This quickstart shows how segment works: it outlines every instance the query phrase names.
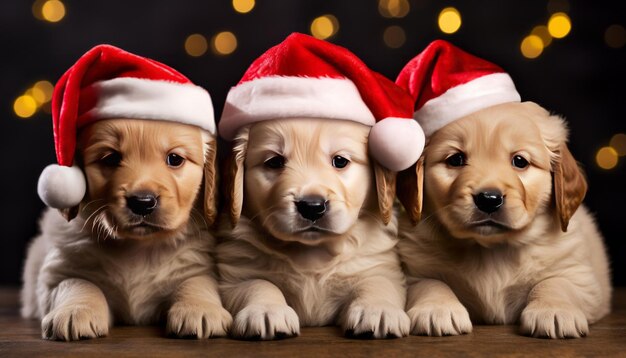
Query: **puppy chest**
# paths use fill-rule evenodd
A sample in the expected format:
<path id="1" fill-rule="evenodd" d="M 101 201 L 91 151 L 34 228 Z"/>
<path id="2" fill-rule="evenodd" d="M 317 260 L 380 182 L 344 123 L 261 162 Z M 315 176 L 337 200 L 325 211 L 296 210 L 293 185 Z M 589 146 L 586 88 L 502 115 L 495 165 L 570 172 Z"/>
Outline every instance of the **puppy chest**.
<path id="1" fill-rule="evenodd" d="M 291 282 L 285 282 L 283 291 L 288 304 L 296 311 L 303 326 L 318 326 L 331 324 L 335 323 L 335 319 L 347 293 L 345 288 L 335 279 L 326 279 L 315 276 L 305 276 Z"/>
<path id="2" fill-rule="evenodd" d="M 181 265 L 179 258 L 172 257 L 165 260 L 158 260 L 151 262 L 146 262 L 139 260 L 131 264 L 120 266 L 116 273 L 109 276 L 111 288 L 110 290 L 103 290 L 108 299 L 117 321 L 132 324 L 147 324 L 157 322 L 167 310 L 171 302 L 171 297 L 182 282 L 186 279 L 195 275 L 208 272 L 208 268 L 204 266 L 192 265 Z"/>
<path id="3" fill-rule="evenodd" d="M 529 281 L 504 267 L 497 271 L 492 268 L 488 269 L 484 268 L 471 273 L 471 270 L 461 271 L 451 275 L 447 275 L 444 279 L 461 302 L 468 310 L 473 321 L 477 323 L 500 324 L 511 324 L 517 321 L 522 310 L 526 303 L 528 294 L 533 285 Z"/>

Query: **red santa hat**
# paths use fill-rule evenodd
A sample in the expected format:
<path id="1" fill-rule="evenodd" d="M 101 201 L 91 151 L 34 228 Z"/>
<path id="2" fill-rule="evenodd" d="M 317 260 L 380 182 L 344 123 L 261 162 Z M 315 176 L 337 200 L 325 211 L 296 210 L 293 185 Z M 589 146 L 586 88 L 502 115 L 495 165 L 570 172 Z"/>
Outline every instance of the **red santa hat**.
<path id="1" fill-rule="evenodd" d="M 273 119 L 298 118 L 324 118 L 355 121 L 372 127 L 369 136 L 369 147 L 371 155 L 382 165 L 393 171 L 403 170 L 417 161 L 424 147 L 424 135 L 418 123 L 413 120 L 413 101 L 402 89 L 383 76 L 371 70 L 353 54 L 345 48 L 295 32 L 278 45 L 270 49 L 253 62 L 239 83 L 229 91 L 219 126 L 219 133 L 225 140 L 232 140 L 240 128 L 256 122 Z"/>
<path id="2" fill-rule="evenodd" d="M 424 51 L 410 61 L 402 70 L 397 78 L 396 83 L 407 91 L 414 98 L 414 118 L 419 122 L 427 137 L 442 127 L 456 120 L 479 110 L 499 104 L 510 102 L 520 102 L 520 97 L 510 76 L 502 69 L 494 64 L 474 56 L 443 40 L 435 40 Z"/>
<path id="3" fill-rule="evenodd" d="M 79 204 L 85 193 L 86 187 L 84 175 L 80 169 L 74 165 L 77 131 L 82 127 L 99 120 L 117 118 L 159 120 L 176 122 L 197 126 L 215 135 L 215 126 L 212 102 L 208 93 L 175 70 L 156 61 L 138 56 L 109 45 L 99 45 L 86 52 L 61 78 L 55 86 L 52 101 L 53 130 L 58 164 L 50 165 L 43 170 L 38 183 L 38 195 L 48 206 L 61 209 L 72 207 Z"/>

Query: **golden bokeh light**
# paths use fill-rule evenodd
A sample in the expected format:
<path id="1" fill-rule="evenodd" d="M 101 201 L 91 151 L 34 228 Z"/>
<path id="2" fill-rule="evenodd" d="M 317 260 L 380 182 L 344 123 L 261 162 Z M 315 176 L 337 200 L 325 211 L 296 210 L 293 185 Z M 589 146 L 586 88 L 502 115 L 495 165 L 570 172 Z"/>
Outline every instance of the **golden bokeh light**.
<path id="1" fill-rule="evenodd" d="M 242 14 L 250 12 L 255 6 L 255 0 L 232 0 L 232 5 L 235 11 Z"/>
<path id="2" fill-rule="evenodd" d="M 37 110 L 38 106 L 36 100 L 32 96 L 28 95 L 22 95 L 15 100 L 13 106 L 14 111 L 16 115 L 22 118 L 28 118 L 34 115 Z"/>
<path id="3" fill-rule="evenodd" d="M 438 24 L 441 31 L 447 34 L 452 34 L 458 31 L 462 23 L 461 16 L 457 9 L 453 7 L 447 7 L 442 10 L 439 15 L 438 20 Z"/>
<path id="4" fill-rule="evenodd" d="M 608 170 L 613 169 L 618 163 L 618 153 L 614 148 L 610 147 L 603 147 L 597 152 L 596 157 L 596 162 L 599 167 L 603 169 Z"/>
<path id="5" fill-rule="evenodd" d="M 610 141 L 610 147 L 611 147 L 616 151 L 619 156 L 625 156 L 626 154 L 626 134 L 622 133 L 618 133 L 613 136 Z"/>
<path id="6" fill-rule="evenodd" d="M 45 20 L 43 17 L 42 11 L 43 5 L 48 1 L 46 0 L 36 0 L 31 7 L 33 15 L 36 19 L 41 20 Z"/>
<path id="7" fill-rule="evenodd" d="M 29 88 L 25 93 L 25 95 L 32 97 L 35 101 L 38 107 L 45 103 L 45 94 L 41 91 L 39 89 L 33 88 Z"/>
<path id="8" fill-rule="evenodd" d="M 379 12 L 383 17 L 390 18 L 403 18 L 409 13 L 410 9 L 410 5 L 408 0 L 379 0 L 378 6 Z"/>
<path id="9" fill-rule="evenodd" d="M 319 16 L 313 20 L 310 26 L 310 31 L 313 36 L 319 39 L 326 39 L 336 34 L 339 29 L 339 23 L 336 17 L 332 15 L 328 14 L 327 15 Z"/>
<path id="10" fill-rule="evenodd" d="M 534 27 L 532 31 L 531 30 L 531 35 L 533 35 L 537 36 L 542 40 L 543 46 L 544 48 L 548 46 L 552 43 L 552 37 L 549 32 L 547 26 L 541 25 Z"/>
<path id="11" fill-rule="evenodd" d="M 212 38 L 211 43 L 212 48 L 213 52 L 219 55 L 228 55 L 232 53 L 236 50 L 238 44 L 236 36 L 232 32 L 228 31 L 224 31 L 217 34 Z"/>
<path id="12" fill-rule="evenodd" d="M 194 57 L 198 57 L 204 55 L 208 48 L 208 44 L 207 40 L 203 35 L 195 33 L 188 36 L 185 41 L 184 46 L 185 50 L 187 54 Z"/>
<path id="13" fill-rule="evenodd" d="M 53 84 L 50 82 L 46 80 L 42 80 L 37 82 L 33 85 L 32 91 L 35 92 L 43 93 L 44 97 L 44 100 L 40 103 L 43 103 L 47 102 L 51 100 L 54 88 Z"/>
<path id="14" fill-rule="evenodd" d="M 65 6 L 60 0 L 47 0 L 43 5 L 41 9 L 42 18 L 46 21 L 54 23 L 60 21 L 64 18 L 66 13 Z"/>
<path id="15" fill-rule="evenodd" d="M 539 36 L 535 35 L 529 35 L 524 38 L 520 46 L 520 49 L 523 56 L 527 58 L 532 59 L 539 57 L 543 51 L 544 47 L 543 41 Z"/>
<path id="16" fill-rule="evenodd" d="M 384 41 L 387 46 L 394 49 L 399 48 L 403 46 L 406 40 L 406 35 L 404 30 L 402 27 L 394 25 L 395 26 L 390 26 L 385 29 L 383 36 Z"/>
<path id="17" fill-rule="evenodd" d="M 604 35 L 604 39 L 606 43 L 609 47 L 617 49 L 626 46 L 626 29 L 621 25 L 617 24 L 613 24 L 607 28 Z"/>
<path id="18" fill-rule="evenodd" d="M 571 30 L 571 21 L 568 15 L 564 13 L 560 12 L 552 15 L 548 22 L 548 29 L 551 36 L 558 39 L 562 38 L 568 35 Z"/>

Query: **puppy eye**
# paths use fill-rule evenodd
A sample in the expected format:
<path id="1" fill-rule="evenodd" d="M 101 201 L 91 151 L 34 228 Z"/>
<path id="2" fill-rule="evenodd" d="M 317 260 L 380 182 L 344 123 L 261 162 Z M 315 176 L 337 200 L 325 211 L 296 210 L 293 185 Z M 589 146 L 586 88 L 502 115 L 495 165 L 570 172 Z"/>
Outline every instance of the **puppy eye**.
<path id="1" fill-rule="evenodd" d="M 114 152 L 110 152 L 100 159 L 100 163 L 105 166 L 108 167 L 118 167 L 122 159 L 121 153 L 114 151 Z"/>
<path id="2" fill-rule="evenodd" d="M 520 155 L 514 155 L 512 159 L 512 165 L 517 168 L 519 169 L 523 169 L 527 167 L 528 167 L 529 163 L 525 158 Z"/>
<path id="3" fill-rule="evenodd" d="M 340 169 L 345 168 L 350 162 L 349 160 L 344 157 L 337 155 L 332 158 L 332 163 L 333 167 Z"/>
<path id="4" fill-rule="evenodd" d="M 445 160 L 446 164 L 452 167 L 459 167 L 464 166 L 468 163 L 465 162 L 467 161 L 464 153 L 459 152 L 457 153 L 452 155 Z"/>
<path id="5" fill-rule="evenodd" d="M 169 167 L 173 167 L 174 168 L 179 167 L 184 163 L 185 159 L 181 156 L 177 154 L 173 153 L 169 153 L 166 158 L 166 162 Z"/>
<path id="6" fill-rule="evenodd" d="M 264 162 L 264 165 L 269 168 L 274 169 L 279 169 L 284 168 L 285 164 L 285 158 L 279 155 L 275 155 L 277 156 L 272 157 Z"/>

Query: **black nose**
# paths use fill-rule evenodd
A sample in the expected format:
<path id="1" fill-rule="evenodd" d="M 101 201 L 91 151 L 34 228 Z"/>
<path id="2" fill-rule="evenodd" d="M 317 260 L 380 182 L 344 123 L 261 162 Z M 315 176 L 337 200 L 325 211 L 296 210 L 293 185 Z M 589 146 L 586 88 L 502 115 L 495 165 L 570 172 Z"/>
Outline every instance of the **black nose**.
<path id="1" fill-rule="evenodd" d="M 307 197 L 304 197 L 300 200 L 295 202 L 298 211 L 302 217 L 309 220 L 314 222 L 323 216 L 327 210 L 328 206 L 328 201 L 321 197 L 317 196 L 311 196 Z"/>
<path id="2" fill-rule="evenodd" d="M 158 202 L 157 197 L 153 193 L 149 192 L 136 192 L 131 195 L 126 197 L 127 207 L 135 214 L 144 216 L 152 213 L 157 206 Z"/>
<path id="3" fill-rule="evenodd" d="M 481 192 L 473 196 L 473 199 L 476 206 L 482 211 L 489 214 L 494 212 L 498 210 L 502 206 L 504 202 L 504 198 L 501 192 L 497 190 L 490 190 Z"/>

